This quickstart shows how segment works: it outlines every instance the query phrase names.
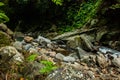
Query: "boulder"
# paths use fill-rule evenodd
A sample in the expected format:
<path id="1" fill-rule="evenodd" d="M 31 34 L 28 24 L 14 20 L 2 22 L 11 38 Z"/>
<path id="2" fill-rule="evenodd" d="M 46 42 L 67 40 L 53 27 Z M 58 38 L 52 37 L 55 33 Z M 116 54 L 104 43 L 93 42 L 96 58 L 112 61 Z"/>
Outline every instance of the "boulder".
<path id="1" fill-rule="evenodd" d="M 96 57 L 96 64 L 98 64 L 98 66 L 101 66 L 99 67 L 104 68 L 108 66 L 108 63 L 106 59 L 103 54 L 99 53 Z"/>
<path id="2" fill-rule="evenodd" d="M 112 64 L 117 67 L 120 68 L 120 58 L 115 58 L 112 60 Z"/>
<path id="3" fill-rule="evenodd" d="M 22 51 L 23 48 L 21 47 L 23 47 L 22 42 L 18 41 L 16 41 L 12 44 L 18 51 Z"/>
<path id="4" fill-rule="evenodd" d="M 67 46 L 69 46 L 71 48 L 75 48 L 82 45 L 81 42 L 81 40 L 79 35 L 75 35 L 77 36 L 73 36 L 66 39 L 69 40 L 67 42 Z"/>
<path id="5" fill-rule="evenodd" d="M 5 47 L 0 48 L 0 55 L 1 59 L 0 62 L 3 62 L 3 64 L 7 61 L 11 62 L 12 63 L 16 63 L 23 62 L 24 58 L 24 56 L 16 50 L 17 49 L 11 46 L 7 46 Z"/>
<path id="6" fill-rule="evenodd" d="M 7 27 L 8 26 L 3 23 L 1 23 L 0 26 L 0 30 L 1 30 L 11 36 L 13 36 L 13 31 L 12 31 Z"/>
<path id="7" fill-rule="evenodd" d="M 57 59 L 61 60 L 62 61 L 65 56 L 63 54 L 59 53 L 57 53 L 55 57 Z"/>
<path id="8" fill-rule="evenodd" d="M 11 37 L 9 35 L 4 32 L 0 31 L 0 47 L 8 45 L 10 45 L 10 44 L 12 41 Z"/>

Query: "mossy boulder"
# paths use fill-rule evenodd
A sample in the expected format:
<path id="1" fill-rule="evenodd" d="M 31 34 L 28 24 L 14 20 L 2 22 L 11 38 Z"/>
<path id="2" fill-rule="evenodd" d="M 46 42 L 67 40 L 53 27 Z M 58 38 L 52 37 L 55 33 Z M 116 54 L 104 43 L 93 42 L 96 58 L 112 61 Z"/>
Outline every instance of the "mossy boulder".
<path id="1" fill-rule="evenodd" d="M 12 40 L 10 36 L 4 32 L 0 31 L 0 47 L 1 47 L 5 46 L 10 45 L 10 44 Z"/>

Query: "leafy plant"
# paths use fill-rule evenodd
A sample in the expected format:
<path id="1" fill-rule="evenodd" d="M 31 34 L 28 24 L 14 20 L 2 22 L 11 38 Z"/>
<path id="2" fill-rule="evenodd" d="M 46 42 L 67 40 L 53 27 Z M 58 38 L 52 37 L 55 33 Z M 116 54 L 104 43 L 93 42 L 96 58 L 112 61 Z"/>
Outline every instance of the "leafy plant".
<path id="1" fill-rule="evenodd" d="M 102 4 L 103 0 L 90 0 L 84 1 L 80 3 L 76 1 L 72 2 L 74 1 L 71 0 L 71 3 L 69 2 L 66 3 L 70 3 L 68 7 L 67 5 L 67 8 L 65 8 L 66 12 L 65 16 L 66 15 L 64 19 L 65 19 L 61 25 L 59 26 L 64 26 L 59 28 L 61 28 L 60 31 L 60 33 L 62 29 L 63 31 L 61 32 L 66 32 L 74 30 L 74 29 L 83 27 L 87 22 L 91 20 L 95 17 L 96 17 L 97 14 L 96 14 L 99 9 L 100 5 Z"/>
<path id="2" fill-rule="evenodd" d="M 26 59 L 29 61 L 35 61 L 35 59 L 37 56 L 37 54 L 33 54 L 31 55 Z"/>
<path id="3" fill-rule="evenodd" d="M 120 4 L 117 4 L 110 6 L 111 10 L 112 9 L 120 8 Z"/>
<path id="4" fill-rule="evenodd" d="M 39 72 L 43 74 L 45 74 L 49 73 L 53 70 L 57 69 L 57 68 L 52 62 L 48 61 L 41 61 L 42 64 L 46 66 L 39 71 Z"/>
<path id="5" fill-rule="evenodd" d="M 9 19 L 4 12 L 0 9 L 0 23 L 4 23 L 9 21 Z M 0 7 L 4 6 L 4 3 L 0 2 Z"/>
<path id="6" fill-rule="evenodd" d="M 0 2 L 0 6 L 4 6 L 4 3 Z"/>
<path id="7" fill-rule="evenodd" d="M 63 1 L 64 0 L 52 0 L 52 2 L 53 2 L 57 5 L 62 5 Z"/>

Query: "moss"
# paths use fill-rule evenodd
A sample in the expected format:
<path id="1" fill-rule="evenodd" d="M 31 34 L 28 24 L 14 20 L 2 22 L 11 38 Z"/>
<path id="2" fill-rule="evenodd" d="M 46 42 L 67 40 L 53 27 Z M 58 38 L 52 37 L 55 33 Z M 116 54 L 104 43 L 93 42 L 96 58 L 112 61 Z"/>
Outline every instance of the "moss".
<path id="1" fill-rule="evenodd" d="M 5 33 L 1 31 L 0 32 L 0 47 L 1 47 L 5 46 L 10 45 L 11 41 L 10 35 L 9 37 L 6 33 Z"/>

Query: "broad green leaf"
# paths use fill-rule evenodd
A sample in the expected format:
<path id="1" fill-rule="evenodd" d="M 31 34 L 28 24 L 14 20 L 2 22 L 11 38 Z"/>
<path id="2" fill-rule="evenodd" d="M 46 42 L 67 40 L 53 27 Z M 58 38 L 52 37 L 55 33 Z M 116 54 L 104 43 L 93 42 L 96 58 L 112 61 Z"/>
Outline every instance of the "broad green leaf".
<path id="1" fill-rule="evenodd" d="M 9 18 L 4 14 L 6 13 L 0 13 L 0 23 L 4 22 L 2 23 L 7 22 L 9 21 Z"/>

